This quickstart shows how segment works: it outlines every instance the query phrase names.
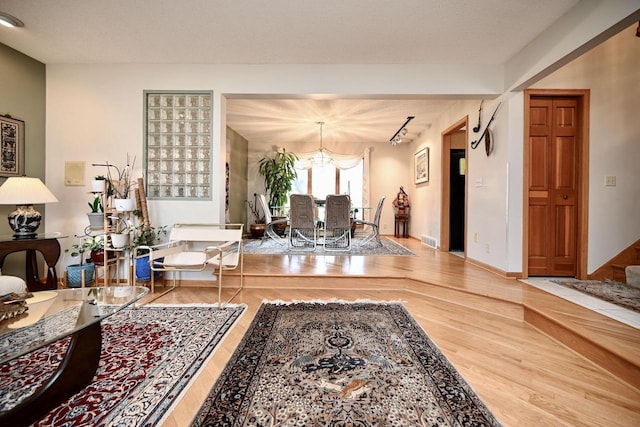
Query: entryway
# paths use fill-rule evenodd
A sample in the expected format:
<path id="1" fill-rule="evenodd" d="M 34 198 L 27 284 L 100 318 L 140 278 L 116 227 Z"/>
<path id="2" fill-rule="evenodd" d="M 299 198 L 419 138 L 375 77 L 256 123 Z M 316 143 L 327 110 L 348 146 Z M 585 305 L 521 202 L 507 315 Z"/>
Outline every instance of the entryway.
<path id="1" fill-rule="evenodd" d="M 443 185 L 442 198 L 441 231 L 440 244 L 441 250 L 448 251 L 464 257 L 466 252 L 466 153 L 466 149 L 468 137 L 468 117 L 465 117 L 443 132 L 442 137 L 442 181 Z"/>

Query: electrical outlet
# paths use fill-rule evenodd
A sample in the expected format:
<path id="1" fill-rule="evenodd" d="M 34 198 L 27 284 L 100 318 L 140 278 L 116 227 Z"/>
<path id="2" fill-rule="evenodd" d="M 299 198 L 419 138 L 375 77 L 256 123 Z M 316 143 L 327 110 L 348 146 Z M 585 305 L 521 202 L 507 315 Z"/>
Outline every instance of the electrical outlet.
<path id="1" fill-rule="evenodd" d="M 479 239 L 479 233 L 477 232 L 475 232 L 473 236 L 474 243 L 478 243 Z"/>

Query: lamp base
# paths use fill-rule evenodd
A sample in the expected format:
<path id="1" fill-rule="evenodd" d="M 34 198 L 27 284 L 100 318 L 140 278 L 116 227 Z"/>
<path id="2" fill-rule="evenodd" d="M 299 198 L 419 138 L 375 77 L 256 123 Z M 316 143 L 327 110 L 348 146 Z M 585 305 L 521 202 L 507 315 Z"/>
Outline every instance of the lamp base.
<path id="1" fill-rule="evenodd" d="M 15 210 L 8 215 L 8 219 L 9 225 L 14 232 L 14 237 L 18 239 L 32 238 L 37 235 L 37 230 L 41 222 L 41 214 L 33 208 L 33 205 L 17 205 Z"/>

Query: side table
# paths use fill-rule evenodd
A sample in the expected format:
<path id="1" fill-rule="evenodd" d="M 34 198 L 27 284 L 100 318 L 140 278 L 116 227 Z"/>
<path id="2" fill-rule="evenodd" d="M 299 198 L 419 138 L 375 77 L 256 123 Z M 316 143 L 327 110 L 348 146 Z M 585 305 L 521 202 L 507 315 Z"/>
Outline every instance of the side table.
<path id="1" fill-rule="evenodd" d="M 410 215 L 406 213 L 402 214 L 395 214 L 395 228 L 394 237 L 400 237 L 400 230 L 402 226 L 402 237 L 407 239 L 408 235 L 408 227 Z"/>
<path id="2" fill-rule="evenodd" d="M 2 268 L 6 256 L 12 253 L 26 251 L 25 268 L 25 280 L 29 291 L 53 290 L 57 289 L 58 281 L 55 266 L 60 256 L 61 248 L 58 239 L 66 236 L 55 234 L 39 234 L 32 238 L 24 239 L 17 239 L 10 235 L 4 235 L 0 236 L 0 269 Z M 46 282 L 42 282 L 39 277 L 36 254 L 36 251 L 41 252 L 48 267 Z"/>

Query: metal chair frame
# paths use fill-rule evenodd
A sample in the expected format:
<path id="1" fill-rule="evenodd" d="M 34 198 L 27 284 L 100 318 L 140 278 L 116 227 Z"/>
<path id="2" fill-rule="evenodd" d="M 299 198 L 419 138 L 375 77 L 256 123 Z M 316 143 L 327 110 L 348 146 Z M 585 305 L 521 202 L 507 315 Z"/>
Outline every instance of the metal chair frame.
<path id="1" fill-rule="evenodd" d="M 384 246 L 383 245 L 380 238 L 380 229 L 379 225 L 381 217 L 382 211 L 386 196 L 382 196 L 379 201 L 375 212 L 373 221 L 359 220 L 354 220 L 355 224 L 359 224 L 371 227 L 371 232 L 360 242 L 360 246 L 367 244 L 371 240 L 375 239 L 378 247 Z"/>
<path id="2" fill-rule="evenodd" d="M 351 247 L 351 219 L 350 212 L 351 204 L 349 195 L 327 195 L 325 209 L 324 234 L 324 249 L 327 251 L 350 251 Z"/>
<path id="3" fill-rule="evenodd" d="M 292 194 L 290 197 L 290 224 L 288 241 L 290 250 L 311 251 L 315 250 L 317 243 L 317 233 L 315 213 L 315 205 L 313 197 L 308 194 Z"/>
<path id="4" fill-rule="evenodd" d="M 288 218 L 273 220 L 270 209 L 267 202 L 265 194 L 260 194 L 258 199 L 263 210 L 265 218 L 265 235 L 275 241 L 279 244 L 283 245 L 287 244 L 287 240 L 282 237 L 275 232 L 274 226 L 280 224 L 285 224 L 288 222 Z"/>

